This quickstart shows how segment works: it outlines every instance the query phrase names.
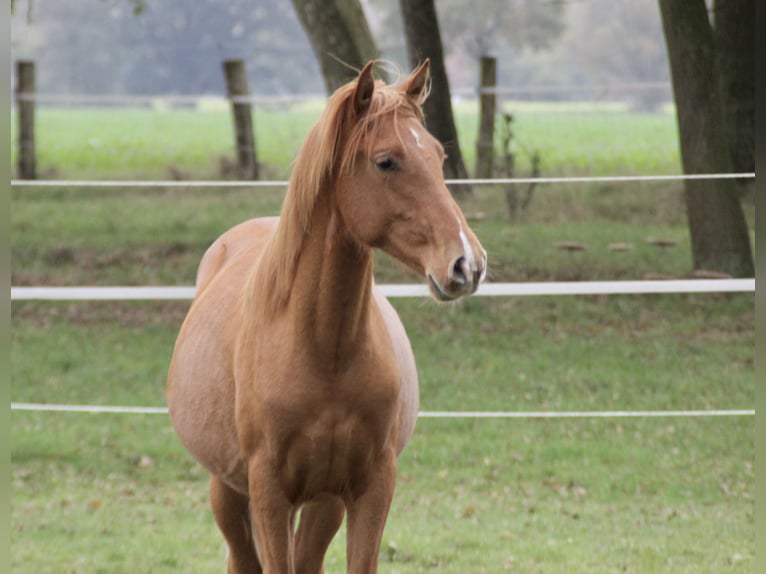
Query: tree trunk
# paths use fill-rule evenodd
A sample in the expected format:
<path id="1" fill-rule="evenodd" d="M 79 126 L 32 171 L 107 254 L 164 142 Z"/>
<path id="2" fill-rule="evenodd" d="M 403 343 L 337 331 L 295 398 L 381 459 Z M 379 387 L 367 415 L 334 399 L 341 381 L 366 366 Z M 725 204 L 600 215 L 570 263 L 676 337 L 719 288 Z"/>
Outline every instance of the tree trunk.
<path id="1" fill-rule="evenodd" d="M 716 0 L 713 11 L 717 71 L 720 89 L 723 118 L 724 136 L 728 146 L 733 172 L 755 172 L 755 166 L 755 34 L 755 0 Z M 746 185 L 753 185 L 753 179 L 743 180 Z"/>
<path id="2" fill-rule="evenodd" d="M 714 42 L 704 0 L 659 0 L 664 32 L 670 64 L 680 140 L 680 147 L 683 169 L 686 174 L 731 172 L 731 165 L 728 148 L 723 135 L 723 118 L 717 80 Z M 748 230 L 737 192 L 737 184 L 732 180 L 686 180 L 685 185 L 685 198 L 691 241 L 694 269 L 699 270 L 712 270 L 724 272 L 737 277 L 750 277 L 755 274 Z"/>
<path id="3" fill-rule="evenodd" d="M 368 61 L 376 59 L 379 55 L 362 7 L 359 0 L 291 0 L 304 29 L 308 36 L 315 54 L 318 60 L 328 94 L 332 93 L 340 86 L 354 79 Z"/>
<path id="4" fill-rule="evenodd" d="M 424 105 L 427 129 L 444 145 L 447 156 L 444 166 L 444 171 L 446 179 L 466 179 L 468 175 L 461 154 L 452 110 L 449 84 L 444 63 L 443 51 L 434 0 L 400 0 L 400 4 L 411 65 L 414 68 L 427 58 L 430 58 L 430 69 L 432 85 L 430 94 Z M 469 185 L 451 185 L 452 194 L 457 196 L 470 194 L 472 191 Z"/>

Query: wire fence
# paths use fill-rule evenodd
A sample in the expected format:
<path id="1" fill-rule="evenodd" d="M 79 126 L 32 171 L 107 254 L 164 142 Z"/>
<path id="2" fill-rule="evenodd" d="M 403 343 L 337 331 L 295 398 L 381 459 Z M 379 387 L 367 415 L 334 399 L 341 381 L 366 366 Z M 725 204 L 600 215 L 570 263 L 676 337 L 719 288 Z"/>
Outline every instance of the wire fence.
<path id="1" fill-rule="evenodd" d="M 209 181 L 197 180 L 182 181 L 152 180 L 39 180 L 11 179 L 11 187 L 39 187 L 58 188 L 67 187 L 100 188 L 130 187 L 141 188 L 184 188 L 283 187 L 288 184 L 288 180 L 257 180 L 249 181 L 235 180 L 229 181 L 213 180 Z M 618 183 L 698 180 L 755 179 L 755 172 L 735 173 L 673 174 L 610 176 L 537 177 L 529 178 L 483 178 L 451 179 L 445 180 L 445 184 L 490 185 L 519 184 L 529 183 L 546 184 L 596 183 L 614 182 Z"/>
<path id="2" fill-rule="evenodd" d="M 500 296 L 626 295 L 641 294 L 740 292 L 755 292 L 755 279 L 694 279 L 689 280 L 557 282 L 533 283 L 487 283 L 482 285 L 476 295 L 485 297 Z M 186 286 L 46 287 L 11 287 L 11 301 L 45 300 L 50 301 L 171 300 L 188 300 L 194 298 L 195 288 Z M 418 414 L 422 418 L 526 419 L 699 417 L 718 416 L 753 416 L 756 410 L 736 409 L 730 410 L 618 411 L 560 411 L 538 412 L 500 411 L 425 411 Z M 11 180 L 12 187 L 45 187 L 50 188 L 73 187 L 107 188 L 122 187 L 151 188 L 194 188 L 263 187 L 286 186 L 288 182 L 283 180 L 261 181 L 178 181 L 56 180 Z M 713 173 L 703 174 L 646 175 L 591 177 L 509 178 L 450 180 L 446 183 L 469 183 L 475 185 L 494 185 L 514 183 L 551 183 L 670 181 L 755 178 L 755 173 Z M 135 414 L 167 414 L 167 409 L 163 407 L 147 407 L 11 403 L 11 410 L 18 411 Z M 426 297 L 430 294 L 426 285 L 380 285 L 381 292 L 388 297 Z"/>
<path id="3" fill-rule="evenodd" d="M 160 106 L 164 105 L 199 106 L 206 104 L 218 104 L 223 105 L 234 103 L 267 104 L 293 104 L 312 101 L 323 101 L 327 98 L 326 94 L 320 93 L 225 95 L 215 93 L 193 94 L 116 94 L 19 92 L 14 101 L 63 106 Z M 644 93 L 657 93 L 671 99 L 672 89 L 670 82 L 641 82 L 640 81 L 605 84 L 571 85 L 539 85 L 517 86 L 511 85 L 488 87 L 470 87 L 456 88 L 452 90 L 454 96 L 462 98 L 474 98 L 484 94 L 492 94 L 503 96 L 529 97 L 535 95 L 543 98 L 555 96 L 572 96 L 599 101 L 609 97 L 623 97 L 627 94 Z"/>
<path id="4" fill-rule="evenodd" d="M 604 418 L 678 418 L 755 416 L 755 409 L 735 409 L 733 410 L 673 410 L 651 411 L 419 411 L 418 418 L 488 419 L 581 419 Z M 168 414 L 168 407 L 160 407 L 49 404 L 35 403 L 11 403 L 11 410 L 16 411 L 104 414 Z"/>
<path id="5" fill-rule="evenodd" d="M 566 282 L 492 283 L 483 283 L 474 296 L 485 297 L 528 296 L 606 295 L 629 295 L 734 292 L 755 292 L 755 279 L 691 279 L 687 280 L 598 281 Z M 191 300 L 195 295 L 195 288 L 188 286 L 153 287 L 137 286 L 73 287 L 34 286 L 30 287 L 11 287 L 11 301 L 124 301 L 171 300 Z M 430 293 L 427 285 L 413 284 L 384 284 L 378 286 L 383 295 L 389 298 L 428 297 Z"/>

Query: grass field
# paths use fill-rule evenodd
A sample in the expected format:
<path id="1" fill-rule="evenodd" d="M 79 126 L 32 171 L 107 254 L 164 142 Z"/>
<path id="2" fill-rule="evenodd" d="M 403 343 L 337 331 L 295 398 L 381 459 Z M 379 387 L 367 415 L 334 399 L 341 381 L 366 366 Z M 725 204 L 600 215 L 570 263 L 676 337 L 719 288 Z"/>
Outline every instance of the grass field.
<path id="1" fill-rule="evenodd" d="M 59 108 L 43 108 L 38 112 L 36 132 L 40 177 L 81 178 L 154 178 L 213 179 L 232 176 L 230 168 L 234 157 L 231 121 L 227 111 L 120 109 L 87 110 Z M 529 151 L 538 150 L 541 156 L 543 175 L 589 174 L 604 175 L 618 173 L 677 173 L 680 167 L 674 114 L 636 114 L 621 107 L 505 102 L 505 109 L 513 112 L 517 160 L 521 172 L 528 171 Z M 264 167 L 265 178 L 284 178 L 309 126 L 321 113 L 322 102 L 309 102 L 288 107 L 256 107 L 254 120 L 258 160 Z M 467 102 L 456 105 L 456 121 L 465 161 L 473 169 L 477 129 L 475 105 Z M 11 137 L 16 142 L 16 118 L 13 114 Z M 13 166 L 16 150 L 12 149 Z"/>
<path id="2" fill-rule="evenodd" d="M 398 486 L 381 553 L 381 572 L 696 573 L 751 572 L 754 564 L 754 417 L 679 419 L 491 420 L 422 420 L 400 462 Z M 394 301 L 410 334 L 418 361 L 423 410 L 648 410 L 753 408 L 755 336 L 753 295 L 693 295 L 474 299 L 446 307 L 421 299 Z M 98 572 L 221 572 L 225 548 L 208 507 L 206 475 L 184 452 L 164 415 L 95 415 L 12 412 L 12 571 L 21 573 Z M 203 249 L 224 229 L 250 216 L 277 213 L 282 190 L 111 190 L 19 188 L 12 190 L 12 281 L 14 285 L 189 285 Z M 489 251 L 495 280 L 639 279 L 653 273 L 687 276 L 691 260 L 679 187 L 644 183 L 627 186 L 552 186 L 539 188 L 526 218 L 512 225 L 504 215 L 501 189 L 481 188 L 462 206 L 468 214 L 486 214 L 471 224 Z M 12 311 L 12 400 L 34 402 L 163 406 L 166 367 L 188 303 L 14 303 Z M 66 178 L 96 178 L 219 177 L 219 158 L 231 153 L 226 114 L 127 112 L 46 111 L 38 120 L 42 168 Z M 518 115 L 518 128 L 530 145 L 548 149 L 547 175 L 676 172 L 678 163 L 673 117 L 531 109 Z M 276 110 L 257 119 L 262 157 L 273 175 L 282 178 L 316 109 L 308 107 L 290 115 Z M 380 282 L 415 280 L 395 263 L 381 256 L 376 264 Z M 344 571 L 344 540 L 341 534 L 330 549 L 327 572 Z M 552 246 L 562 239 L 587 243 L 584 252 L 565 253 Z M 650 237 L 675 238 L 677 246 L 662 250 L 646 242 Z M 630 252 L 609 251 L 612 242 L 633 242 Z M 461 133 L 471 133 L 474 119 L 460 114 Z"/>

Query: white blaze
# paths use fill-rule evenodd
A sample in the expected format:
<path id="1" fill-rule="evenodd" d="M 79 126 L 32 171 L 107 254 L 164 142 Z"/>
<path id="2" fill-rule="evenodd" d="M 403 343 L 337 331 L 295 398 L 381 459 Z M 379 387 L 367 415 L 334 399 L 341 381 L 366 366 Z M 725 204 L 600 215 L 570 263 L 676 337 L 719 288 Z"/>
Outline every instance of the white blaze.
<path id="1" fill-rule="evenodd" d="M 460 238 L 464 251 L 466 260 L 470 269 L 473 270 L 477 269 L 477 266 L 474 253 L 472 248 L 462 227 L 462 225 L 458 220 L 459 226 L 459 234 Z"/>
<path id="2" fill-rule="evenodd" d="M 410 127 L 409 130 L 413 137 L 414 137 L 416 144 L 418 148 L 422 149 L 422 146 L 419 134 L 417 132 L 415 129 Z"/>

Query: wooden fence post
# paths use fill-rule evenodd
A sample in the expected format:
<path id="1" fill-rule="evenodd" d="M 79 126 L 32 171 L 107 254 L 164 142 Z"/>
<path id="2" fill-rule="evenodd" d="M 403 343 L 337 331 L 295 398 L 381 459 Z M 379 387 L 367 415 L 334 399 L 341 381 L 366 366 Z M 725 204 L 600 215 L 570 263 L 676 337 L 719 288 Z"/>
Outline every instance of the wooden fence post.
<path id="1" fill-rule="evenodd" d="M 244 61 L 240 59 L 234 60 L 224 60 L 223 65 L 227 88 L 227 94 L 231 102 L 232 117 L 234 128 L 238 170 L 241 178 L 246 179 L 258 179 L 258 168 L 254 135 L 253 131 L 252 108 L 251 104 L 246 98 L 250 95 Z"/>
<path id="2" fill-rule="evenodd" d="M 36 158 L 34 125 L 35 115 L 35 65 L 33 61 L 20 60 L 16 62 L 17 82 L 15 97 L 18 113 L 18 167 L 19 177 L 23 179 L 36 179 Z"/>
<path id="3" fill-rule="evenodd" d="M 494 150 L 494 136 L 496 101 L 496 94 L 492 91 L 487 94 L 486 90 L 494 90 L 496 86 L 496 58 L 491 56 L 481 56 L 480 61 L 480 77 L 479 90 L 480 116 L 479 131 L 476 146 L 476 178 L 491 178 L 493 174 Z"/>

